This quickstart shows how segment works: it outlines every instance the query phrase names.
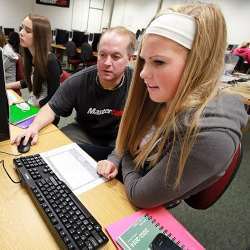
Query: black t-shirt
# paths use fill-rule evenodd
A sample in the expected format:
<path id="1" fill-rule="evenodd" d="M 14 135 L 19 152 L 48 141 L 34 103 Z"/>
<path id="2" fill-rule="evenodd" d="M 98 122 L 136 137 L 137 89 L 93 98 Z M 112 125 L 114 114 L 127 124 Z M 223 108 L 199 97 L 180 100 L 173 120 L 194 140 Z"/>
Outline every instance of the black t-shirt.
<path id="1" fill-rule="evenodd" d="M 126 68 L 124 76 L 124 82 L 121 86 L 114 90 L 106 90 L 98 83 L 97 76 L 97 70 L 96 66 L 92 66 L 75 74 L 64 82 L 57 91 L 48 104 L 57 115 L 66 117 L 70 115 L 75 108 L 76 112 L 76 120 L 80 125 L 84 132 L 98 144 L 105 146 L 110 144 L 110 142 L 115 141 L 117 135 L 119 124 L 123 110 L 124 105 L 127 97 L 128 91 L 132 77 L 132 69 Z"/>

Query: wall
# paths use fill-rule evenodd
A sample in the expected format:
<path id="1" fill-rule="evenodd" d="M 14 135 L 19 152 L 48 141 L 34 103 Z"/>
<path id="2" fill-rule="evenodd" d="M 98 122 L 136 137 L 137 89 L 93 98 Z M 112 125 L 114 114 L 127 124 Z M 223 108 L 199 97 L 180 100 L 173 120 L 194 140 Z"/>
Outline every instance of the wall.
<path id="1" fill-rule="evenodd" d="M 35 0 L 33 0 L 32 12 L 35 14 L 43 15 L 48 17 L 51 23 L 52 29 L 59 28 L 64 29 L 71 30 L 72 18 L 72 7 L 74 3 L 74 0 L 71 0 L 70 3 L 70 7 L 68 8 L 59 7 L 53 6 L 49 6 L 38 4 L 35 3 Z"/>
<path id="2" fill-rule="evenodd" d="M 233 0 L 201 0 L 201 2 L 213 3 L 218 4 L 218 5 L 221 9 L 224 15 L 227 24 L 228 34 L 228 43 L 234 44 L 238 44 L 242 42 L 243 41 L 249 41 L 250 39 L 250 30 L 249 26 L 250 22 L 250 1 L 248 0 L 237 0 L 239 1 Z M 180 0 L 164 0 L 164 6 L 166 7 L 179 3 L 188 2 L 190 1 Z"/>
<path id="3" fill-rule="evenodd" d="M 59 7 L 42 5 L 34 3 L 33 6 L 33 12 L 38 14 L 47 16 L 51 22 L 52 27 L 53 29 L 58 28 L 69 30 L 77 30 L 93 32 L 100 32 L 102 28 L 107 25 L 110 12 L 111 0 L 70 0 L 70 8 L 63 8 Z M 104 6 L 105 15 L 102 10 L 96 9 Z M 97 8 L 88 9 L 90 6 L 97 7 Z"/>
<path id="4" fill-rule="evenodd" d="M 32 11 L 32 6 L 33 0 L 18 0 L 18 4 L 16 0 L 0 0 L 0 8 L 1 12 L 0 17 L 0 26 L 14 28 L 18 31 L 19 31 L 19 27 L 24 17 Z"/>
<path id="5" fill-rule="evenodd" d="M 156 12 L 159 2 L 159 0 L 155 1 L 149 0 L 136 0 L 138 1 L 130 0 L 116 0 L 115 2 L 113 15 L 112 18 L 111 26 L 123 25 L 135 32 L 138 29 L 144 28 L 146 25 L 152 18 Z"/>
<path id="6" fill-rule="evenodd" d="M 31 12 L 47 16 L 51 20 L 52 28 L 63 28 L 71 30 L 71 28 L 79 30 L 87 30 L 92 32 L 98 27 L 107 27 L 112 4 L 112 0 L 106 0 L 104 5 L 104 9 L 101 18 L 97 18 L 102 21 L 100 25 L 96 23 L 95 16 L 100 11 L 98 10 L 90 17 L 90 21 L 88 24 L 88 14 L 90 1 L 92 1 L 94 5 L 98 5 L 104 1 L 104 0 L 70 0 L 70 8 L 64 8 L 40 5 L 36 4 L 34 0 L 0 0 L 0 7 L 1 11 L 0 20 L 0 25 L 8 27 L 15 27 L 17 30 L 24 16 Z M 135 31 L 144 27 L 154 15 L 157 9 L 160 0 L 114 0 L 114 9 L 112 17 L 111 26 L 124 25 L 130 29 Z M 249 13 L 250 7 L 250 0 L 202 0 L 208 2 L 213 2 L 218 3 L 224 13 L 228 28 L 228 43 L 240 43 L 245 40 L 250 40 L 250 27 L 249 29 L 250 17 Z M 169 6 L 178 3 L 186 2 L 186 0 L 163 0 L 164 6 Z"/>
<path id="7" fill-rule="evenodd" d="M 228 43 L 234 43 L 238 44 L 246 40 L 250 41 L 250 30 L 249 25 L 250 21 L 250 17 L 249 13 L 250 9 L 250 0 L 203 0 L 203 2 L 210 2 L 218 4 L 222 10 L 223 14 L 224 14 L 228 29 Z M 160 1 L 160 0 L 155 1 L 147 0 L 115 0 L 115 6 L 112 21 L 112 26 L 119 25 L 124 25 L 131 29 L 131 30 L 135 31 L 139 28 L 140 29 L 146 26 L 146 25 L 154 15 Z M 190 0 L 163 0 L 163 6 L 168 7 L 175 4 L 187 2 L 190 2 Z"/>

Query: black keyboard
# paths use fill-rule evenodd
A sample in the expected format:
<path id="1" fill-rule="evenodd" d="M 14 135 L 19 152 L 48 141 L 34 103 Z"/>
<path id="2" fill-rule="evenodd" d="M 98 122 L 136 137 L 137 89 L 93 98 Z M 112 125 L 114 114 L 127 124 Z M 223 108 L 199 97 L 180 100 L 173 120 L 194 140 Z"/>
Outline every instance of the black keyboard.
<path id="1" fill-rule="evenodd" d="M 101 226 L 86 208 L 72 192 L 64 182 L 59 179 L 48 165 L 39 154 L 17 158 L 13 160 L 17 170 L 22 180 L 22 183 L 28 191 L 56 239 L 61 248 L 68 249 L 97 249 L 108 241 L 108 239 L 102 230 Z"/>

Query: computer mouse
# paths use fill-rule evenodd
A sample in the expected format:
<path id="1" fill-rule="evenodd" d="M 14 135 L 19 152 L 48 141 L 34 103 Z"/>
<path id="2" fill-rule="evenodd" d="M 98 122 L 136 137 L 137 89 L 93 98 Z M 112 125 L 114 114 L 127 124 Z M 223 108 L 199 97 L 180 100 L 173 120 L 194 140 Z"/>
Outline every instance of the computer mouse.
<path id="1" fill-rule="evenodd" d="M 27 153 L 30 149 L 32 139 L 31 137 L 26 145 L 23 145 L 23 140 L 24 142 L 25 137 L 22 137 L 20 143 L 17 147 L 18 152 L 23 153 Z"/>

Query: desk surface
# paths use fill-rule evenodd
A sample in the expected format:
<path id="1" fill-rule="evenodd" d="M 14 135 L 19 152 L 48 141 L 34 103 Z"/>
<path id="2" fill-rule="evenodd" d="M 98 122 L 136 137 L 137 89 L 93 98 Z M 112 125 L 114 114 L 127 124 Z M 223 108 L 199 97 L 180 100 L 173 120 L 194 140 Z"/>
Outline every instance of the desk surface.
<path id="1" fill-rule="evenodd" d="M 234 94 L 238 94 L 242 96 L 243 98 L 243 102 L 248 105 L 250 105 L 250 80 L 249 82 L 239 83 L 239 84 L 226 87 L 223 88 L 223 91 Z"/>
<path id="2" fill-rule="evenodd" d="M 1 166 L 0 167 L 0 242 L 0 249 L 8 250 L 23 249 L 49 249 L 51 250 L 59 248 L 42 217 L 39 213 L 33 202 L 25 189 L 19 184 L 12 183 L 9 179 Z M 135 208 L 128 202 L 123 186 L 118 180 L 113 180 L 102 184 L 80 195 L 79 198 L 99 222 L 103 227 L 117 220 L 134 212 Z M 48 132 L 40 134 L 38 144 L 31 147 L 29 154 L 33 154 L 45 151 L 67 144 L 71 142 L 61 131 L 56 128 Z M 4 159 L 6 168 L 11 176 L 17 181 L 18 177 L 13 167 L 12 156 L 7 155 L 0 153 L 0 159 Z M 10 145 L 9 141 L 0 143 L 0 150 L 12 153 L 17 153 L 15 145 Z M 111 239 L 102 249 L 115 249 Z"/>
<path id="3" fill-rule="evenodd" d="M 62 44 L 58 44 L 52 43 L 51 46 L 52 48 L 62 50 L 66 50 L 66 47 Z M 80 54 L 81 52 L 81 48 L 76 48 L 76 52 Z M 97 57 L 97 52 L 95 51 L 93 51 L 93 55 Z"/>

